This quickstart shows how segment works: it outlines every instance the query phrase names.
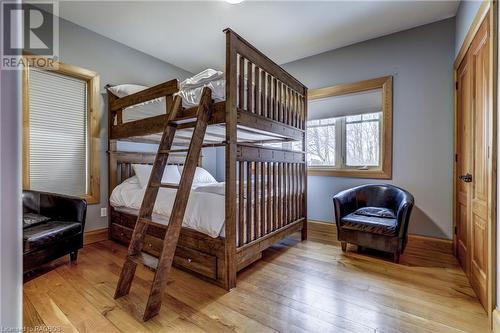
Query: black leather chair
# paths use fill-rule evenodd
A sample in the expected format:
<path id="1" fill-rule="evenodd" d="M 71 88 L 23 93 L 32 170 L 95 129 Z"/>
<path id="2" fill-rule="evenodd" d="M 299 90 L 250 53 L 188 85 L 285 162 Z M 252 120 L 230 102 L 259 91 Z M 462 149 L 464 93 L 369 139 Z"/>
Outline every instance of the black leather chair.
<path id="1" fill-rule="evenodd" d="M 341 241 L 342 250 L 346 252 L 347 242 L 360 246 L 393 253 L 395 262 L 397 263 L 406 246 L 409 220 L 414 203 L 414 197 L 405 190 L 391 185 L 384 184 L 380 185 L 364 185 L 343 191 L 334 196 L 334 211 L 337 228 L 338 240 Z"/>
<path id="2" fill-rule="evenodd" d="M 83 233 L 86 216 L 87 203 L 83 199 L 60 195 L 31 191 L 23 191 L 23 272 L 29 272 L 45 263 L 58 258 L 69 253 L 71 262 L 75 262 L 77 259 L 78 250 L 83 247 Z"/>

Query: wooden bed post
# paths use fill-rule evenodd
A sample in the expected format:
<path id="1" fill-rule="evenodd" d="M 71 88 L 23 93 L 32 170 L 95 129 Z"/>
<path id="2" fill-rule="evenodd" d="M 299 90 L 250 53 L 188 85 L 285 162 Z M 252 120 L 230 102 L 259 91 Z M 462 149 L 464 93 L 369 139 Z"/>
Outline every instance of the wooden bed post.
<path id="1" fill-rule="evenodd" d="M 229 29 L 223 30 L 226 34 L 226 132 L 226 148 L 225 157 L 226 161 L 225 178 L 225 191 L 226 195 L 225 206 L 225 245 L 226 277 L 225 281 L 227 291 L 236 286 L 236 275 L 237 271 L 236 254 L 236 156 L 237 134 L 237 121 L 236 98 L 237 84 L 236 80 L 237 74 L 237 58 L 236 45 L 237 39 L 234 33 Z"/>
<path id="2" fill-rule="evenodd" d="M 119 98 L 108 90 L 107 91 L 108 115 L 108 149 L 107 153 L 108 157 L 108 216 L 108 228 L 111 224 L 111 207 L 109 199 L 113 190 L 117 183 L 116 182 L 117 165 L 116 160 L 113 154 L 116 150 L 116 140 L 110 140 L 111 136 L 112 128 L 114 124 L 115 114 L 111 108 L 112 103 L 116 101 Z"/>
<path id="3" fill-rule="evenodd" d="M 301 119 L 302 125 L 301 123 L 301 128 L 305 130 L 303 137 L 302 144 L 302 148 L 305 153 L 304 158 L 305 162 L 302 167 L 303 167 L 304 181 L 303 179 L 304 184 L 303 199 L 303 213 L 305 218 L 302 229 L 301 234 L 301 240 L 307 240 L 308 233 L 307 230 L 308 225 L 307 212 L 307 127 L 308 107 L 307 88 L 305 88 L 303 111 L 303 119 Z"/>

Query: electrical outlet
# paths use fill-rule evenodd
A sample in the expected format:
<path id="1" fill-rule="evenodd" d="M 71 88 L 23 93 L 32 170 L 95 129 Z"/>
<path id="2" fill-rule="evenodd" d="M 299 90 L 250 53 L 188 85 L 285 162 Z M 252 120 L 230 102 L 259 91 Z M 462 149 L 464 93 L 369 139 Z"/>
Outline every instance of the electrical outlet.
<path id="1" fill-rule="evenodd" d="M 101 217 L 106 217 L 107 215 L 107 208 L 101 208 Z"/>

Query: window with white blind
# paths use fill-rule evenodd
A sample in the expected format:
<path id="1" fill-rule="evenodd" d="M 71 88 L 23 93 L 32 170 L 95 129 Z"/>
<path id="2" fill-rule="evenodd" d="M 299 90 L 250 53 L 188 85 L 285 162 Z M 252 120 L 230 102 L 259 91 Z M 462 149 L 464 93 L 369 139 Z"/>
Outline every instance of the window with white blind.
<path id="1" fill-rule="evenodd" d="M 323 175 L 372 178 L 390 178 L 392 171 L 392 76 L 314 90 L 309 90 L 309 97 L 307 131 L 307 145 L 308 175 Z"/>
<path id="2" fill-rule="evenodd" d="M 24 187 L 33 190 L 84 197 L 91 203 L 99 202 L 98 171 L 98 148 L 92 139 L 98 132 L 98 116 L 92 113 L 97 111 L 97 85 L 98 76 L 93 72 L 62 64 L 57 71 L 32 68 L 26 70 L 24 83 L 25 87 L 24 136 L 24 177 L 23 181 Z"/>

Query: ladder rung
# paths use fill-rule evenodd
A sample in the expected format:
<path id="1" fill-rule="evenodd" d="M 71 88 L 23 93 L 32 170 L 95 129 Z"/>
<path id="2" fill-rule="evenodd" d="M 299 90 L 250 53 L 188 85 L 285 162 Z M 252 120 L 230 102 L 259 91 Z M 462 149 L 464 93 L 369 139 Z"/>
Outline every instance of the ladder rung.
<path id="1" fill-rule="evenodd" d="M 179 125 L 185 123 L 190 122 L 197 119 L 197 117 L 192 115 L 190 116 L 180 116 L 176 118 L 175 119 L 170 121 L 170 123 Z"/>
<path id="2" fill-rule="evenodd" d="M 179 189 L 179 185 L 178 184 L 162 183 L 158 185 L 160 186 L 158 187 L 166 188 L 175 189 Z"/>
<path id="3" fill-rule="evenodd" d="M 183 129 L 195 127 L 197 123 L 197 121 L 194 121 L 190 122 L 186 122 L 178 124 L 177 123 L 177 128 L 179 129 Z"/>
<path id="4" fill-rule="evenodd" d="M 158 266 L 158 262 L 159 262 L 158 258 L 155 257 L 144 252 L 142 252 L 136 255 L 132 255 L 128 256 L 129 259 L 134 262 L 138 264 L 142 264 L 151 268 L 156 269 Z"/>
<path id="5" fill-rule="evenodd" d="M 157 152 L 161 154 L 178 153 L 183 152 L 187 152 L 190 150 L 188 149 L 172 149 L 170 150 L 160 150 Z"/>
<path id="6" fill-rule="evenodd" d="M 166 183 L 162 183 L 158 184 L 159 183 L 154 183 L 150 185 L 153 187 L 159 187 L 163 188 L 178 189 L 179 187 L 179 185 L 177 184 Z"/>

